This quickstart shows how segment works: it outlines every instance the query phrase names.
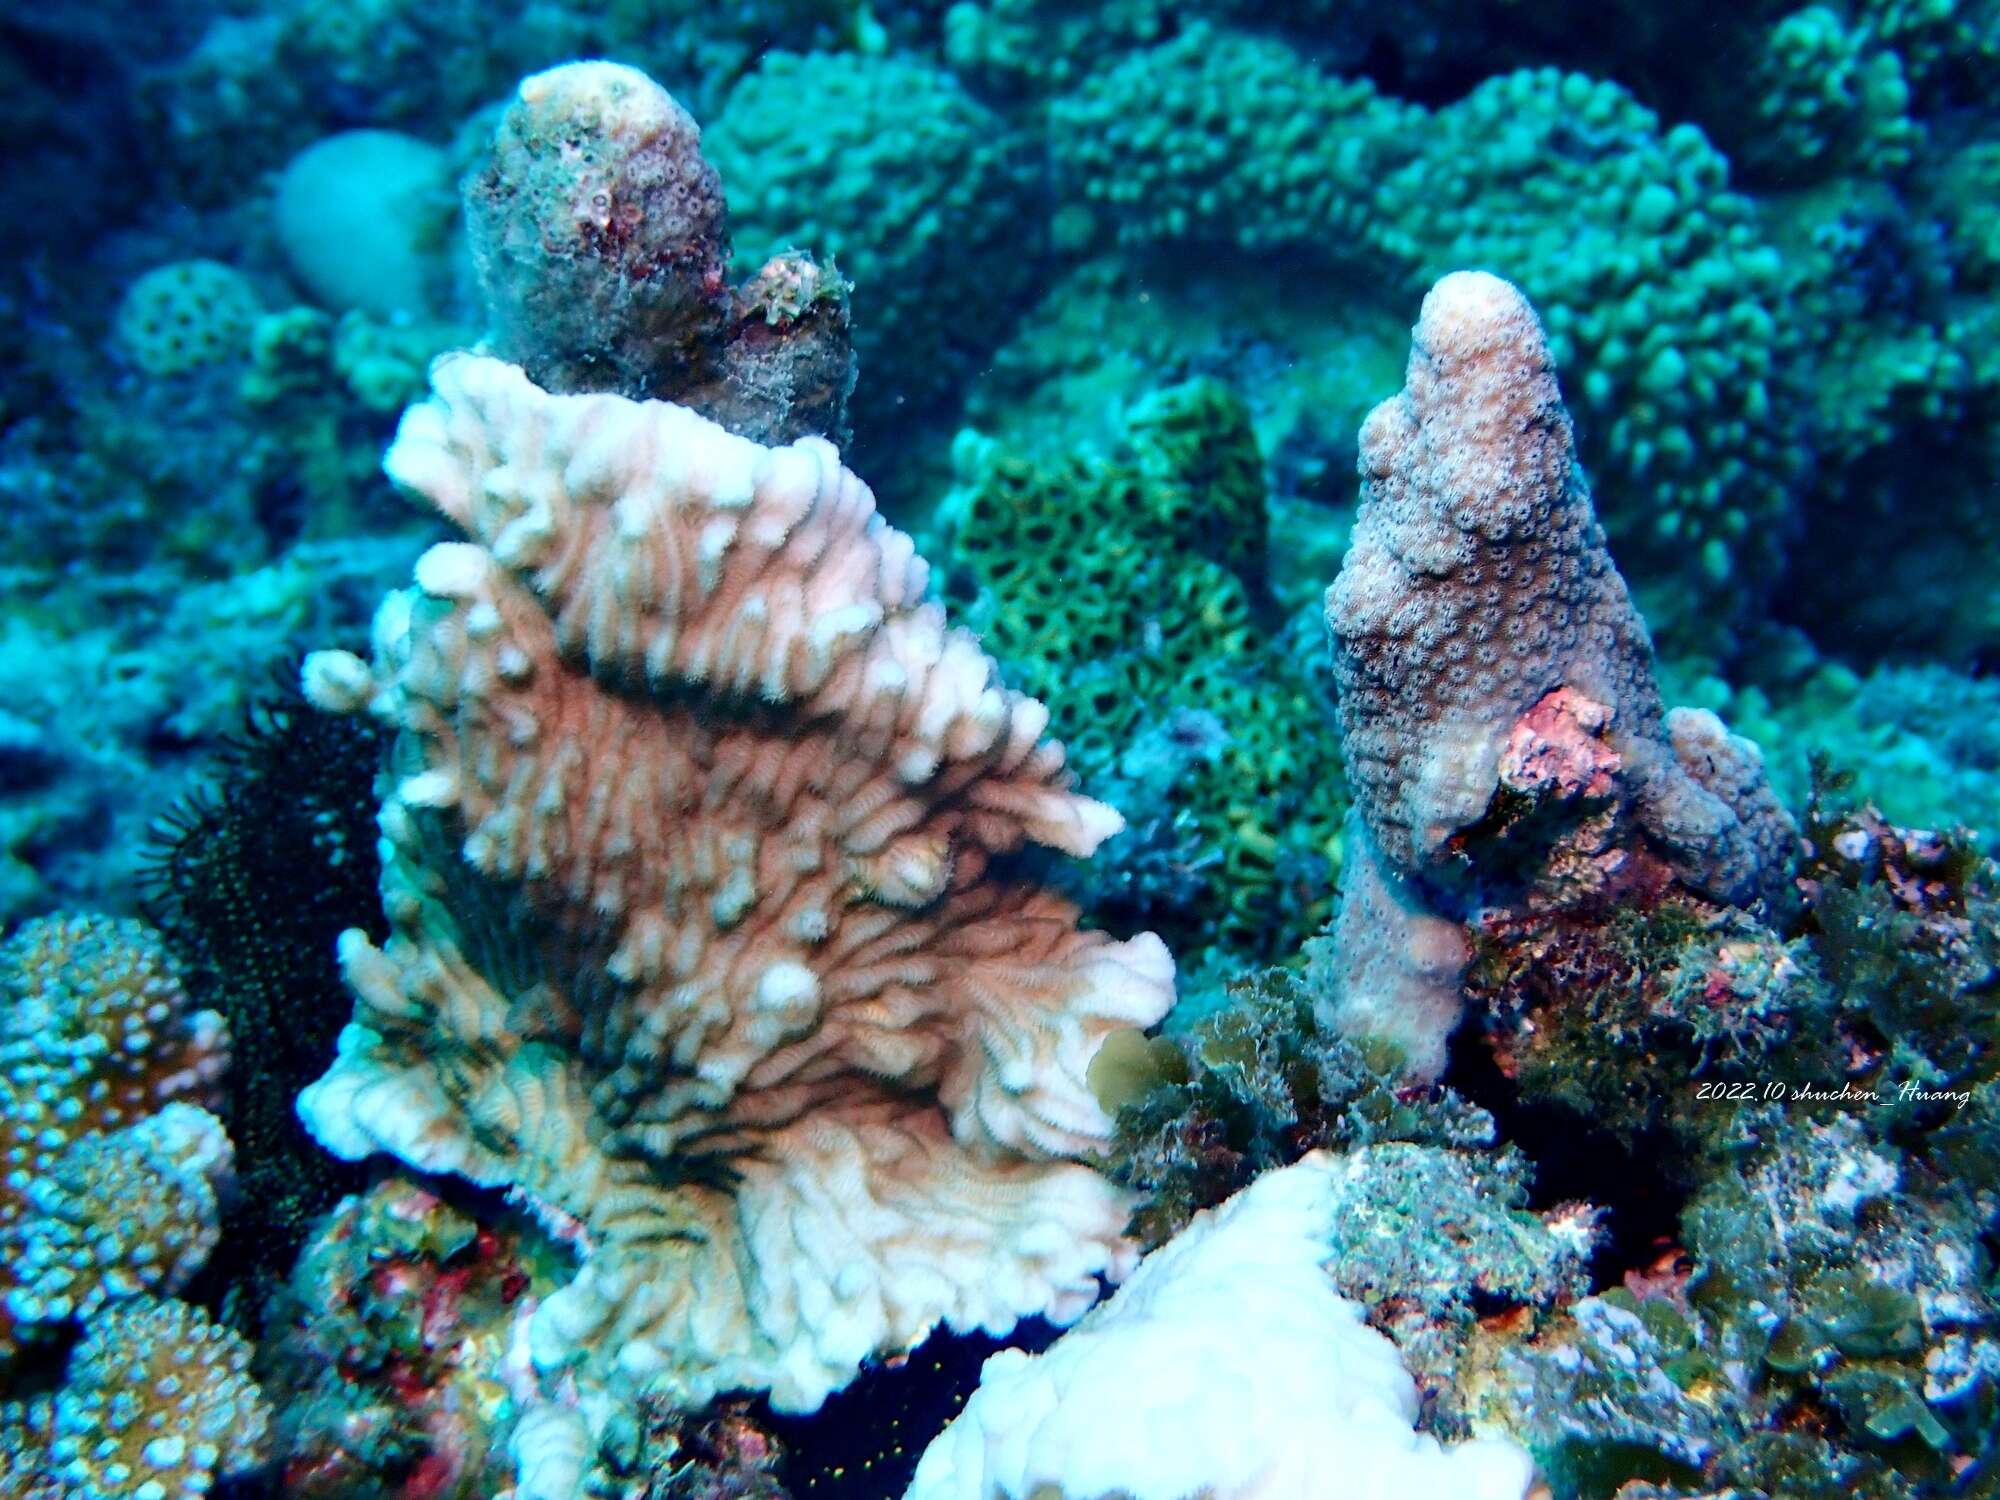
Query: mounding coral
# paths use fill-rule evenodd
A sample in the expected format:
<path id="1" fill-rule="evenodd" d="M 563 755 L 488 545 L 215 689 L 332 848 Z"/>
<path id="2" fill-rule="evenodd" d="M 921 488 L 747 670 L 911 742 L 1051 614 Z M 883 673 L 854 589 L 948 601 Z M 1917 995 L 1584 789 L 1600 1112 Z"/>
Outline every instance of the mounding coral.
<path id="1" fill-rule="evenodd" d="M 1450 1496 L 1492 1500 L 1528 1494 L 1535 1470 L 1525 1451 L 1503 1440 L 1476 1440 L 1448 1450 L 1411 1430 L 1419 1410 L 1418 1392 L 1389 1340 L 1365 1324 L 1361 1306 L 1338 1293 L 1324 1263 L 1335 1248 L 1343 1208 L 1341 1163 L 1318 1151 L 1260 1179 L 1146 1258 L 1127 1285 L 1041 1356 L 1006 1350 L 990 1358 L 967 1409 L 924 1454 L 905 1500 L 979 1500 L 992 1495 L 1170 1500 L 1196 1493 L 1220 1500 L 1316 1500 L 1320 1497 Z"/>
<path id="2" fill-rule="evenodd" d="M 271 1411 L 248 1372 L 251 1350 L 242 1338 L 184 1303 L 138 1295 L 115 1304 L 92 1320 L 82 1341 L 73 1349 L 62 1388 L 53 1396 L 0 1407 L 0 1493 L 53 1500 L 160 1500 L 165 1496 L 205 1496 L 219 1477 L 247 1475 L 263 1461 Z"/>
<path id="3" fill-rule="evenodd" d="M 1069 790 L 1060 746 L 1041 740 L 1047 710 L 1002 688 L 990 660 L 923 598 L 925 565 L 821 440 L 768 450 L 669 403 L 548 395 L 504 362 L 461 355 L 434 368 L 435 398 L 407 413 L 387 469 L 471 538 L 433 548 L 377 615 L 373 666 L 338 651 L 308 658 L 307 693 L 328 709 L 371 709 L 396 730 L 383 783 L 385 946 L 349 932 L 341 959 L 358 1004 L 334 1065 L 299 1104 L 321 1142 L 350 1159 L 384 1149 L 418 1167 L 512 1188 L 573 1234 L 581 1269 L 535 1316 L 533 1351 L 546 1374 L 697 1402 L 732 1386 L 768 1387 L 780 1408 L 811 1409 L 872 1355 L 908 1349 L 938 1323 L 1001 1329 L 1031 1312 L 1071 1319 L 1130 1265 L 1125 1196 L 1084 1164 L 1110 1133 L 1083 1075 L 1105 1034 L 1158 1020 L 1172 1002 L 1171 959 L 1150 934 L 1125 942 L 1078 931 L 1068 902 L 1008 877 L 999 860 L 1032 843 L 1084 857 L 1121 825 L 1116 813 Z M 525 1471 L 579 1446 L 580 1418 L 530 1412 L 514 1442 Z"/>
<path id="4" fill-rule="evenodd" d="M 217 1206 L 214 1187 L 229 1172 L 230 1143 L 206 1109 L 227 1060 L 227 1034 L 219 1014 L 193 1006 L 157 934 L 134 920 L 71 915 L 24 923 L 0 952 L 0 1149 L 7 1167 L 0 1191 L 0 1359 L 15 1355 L 23 1339 L 145 1290 L 177 1291 L 215 1243 Z"/>

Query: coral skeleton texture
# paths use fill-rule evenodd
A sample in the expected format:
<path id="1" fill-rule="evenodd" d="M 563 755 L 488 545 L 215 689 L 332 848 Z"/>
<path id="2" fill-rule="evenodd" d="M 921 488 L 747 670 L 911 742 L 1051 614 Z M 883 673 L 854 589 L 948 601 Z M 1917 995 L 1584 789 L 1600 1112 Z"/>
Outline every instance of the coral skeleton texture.
<path id="1" fill-rule="evenodd" d="M 1362 501 L 1348 554 L 1326 600 L 1345 764 L 1359 825 L 1338 932 L 1348 969 L 1339 1009 L 1349 1030 L 1391 1035 L 1419 1074 L 1436 1077 L 1459 1005 L 1457 959 L 1432 918 L 1463 922 L 1499 908 L 1554 909 L 1674 881 L 1718 901 L 1747 904 L 1765 891 L 1788 856 L 1795 828 L 1766 782 L 1759 752 L 1704 710 L 1663 710 L 1649 640 L 1595 516 L 1542 324 L 1517 287 L 1483 271 L 1444 276 L 1423 300 L 1403 390 L 1370 413 L 1359 436 Z"/>
<path id="2" fill-rule="evenodd" d="M 1042 705 L 1004 689 L 977 643 L 924 600 L 926 566 L 821 439 L 765 449 L 671 403 L 541 392 L 518 368 L 484 356 L 453 356 L 434 368 L 435 397 L 406 413 L 387 471 L 469 537 L 432 548 L 376 617 L 373 665 L 337 651 L 308 659 L 307 692 L 324 708 L 373 711 L 397 731 L 382 780 L 386 946 L 348 932 L 341 957 L 358 1005 L 334 1067 L 301 1097 L 301 1113 L 327 1147 L 350 1159 L 385 1150 L 418 1167 L 513 1189 L 574 1238 L 581 1269 L 534 1317 L 533 1354 L 552 1387 L 657 1392 L 693 1404 L 729 1387 L 767 1387 L 781 1409 L 813 1409 L 872 1356 L 912 1348 L 938 1323 L 999 1330 L 1032 1313 L 1071 1320 L 1132 1263 L 1127 1196 L 1086 1165 L 1110 1131 L 1084 1072 L 1106 1034 L 1157 1020 L 1172 1003 L 1172 962 L 1160 941 L 1078 931 L 1074 907 L 1003 863 L 1032 844 L 1083 857 L 1122 825 L 1115 811 L 1074 793 Z M 516 1435 L 524 1475 L 576 1445 L 578 1423 L 545 1411 Z"/>

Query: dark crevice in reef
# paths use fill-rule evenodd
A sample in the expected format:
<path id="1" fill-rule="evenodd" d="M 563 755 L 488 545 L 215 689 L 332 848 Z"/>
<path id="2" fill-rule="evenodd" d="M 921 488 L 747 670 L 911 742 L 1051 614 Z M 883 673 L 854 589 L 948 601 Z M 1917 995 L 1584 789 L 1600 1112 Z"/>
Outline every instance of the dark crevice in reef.
<path id="1" fill-rule="evenodd" d="M 752 1407 L 758 1420 L 785 1448 L 780 1474 L 793 1500 L 873 1500 L 903 1492 L 925 1448 L 961 1410 L 976 1387 L 985 1360 L 1003 1348 L 1018 1348 L 1037 1354 L 1052 1344 L 1060 1331 L 1040 1317 L 1021 1322 L 1005 1339 L 979 1334 L 957 1335 L 941 1329 L 903 1359 L 870 1363 L 856 1381 L 831 1396 L 818 1412 L 805 1416 L 778 1415 L 760 1400 Z"/>
<path id="2" fill-rule="evenodd" d="M 1679 1219 L 1688 1191 L 1663 1164 L 1671 1162 L 1676 1152 L 1668 1133 L 1655 1129 L 1625 1141 L 1579 1113 L 1558 1105 L 1523 1100 L 1500 1071 L 1474 1028 L 1467 1027 L 1454 1038 L 1445 1082 L 1494 1116 L 1500 1139 L 1518 1148 L 1535 1166 L 1528 1207 L 1538 1211 L 1579 1199 L 1604 1210 L 1604 1238 L 1591 1261 L 1592 1284 L 1599 1289 L 1619 1283 L 1625 1272 L 1650 1267 L 1677 1241 Z"/>

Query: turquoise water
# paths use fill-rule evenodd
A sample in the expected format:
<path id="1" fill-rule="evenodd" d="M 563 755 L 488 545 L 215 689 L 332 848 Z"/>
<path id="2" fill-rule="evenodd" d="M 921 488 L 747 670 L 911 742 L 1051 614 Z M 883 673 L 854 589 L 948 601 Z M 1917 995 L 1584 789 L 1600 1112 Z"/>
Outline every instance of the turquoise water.
<path id="1" fill-rule="evenodd" d="M 949 1497 L 1987 1495 L 2000 1483 L 2000 929 L 1997 925 L 2000 367 L 2000 14 L 1978 0 L 1706 7 L 1108 0 L 677 2 L 99 4 L 0 8 L 0 514 L 0 1496 Z"/>

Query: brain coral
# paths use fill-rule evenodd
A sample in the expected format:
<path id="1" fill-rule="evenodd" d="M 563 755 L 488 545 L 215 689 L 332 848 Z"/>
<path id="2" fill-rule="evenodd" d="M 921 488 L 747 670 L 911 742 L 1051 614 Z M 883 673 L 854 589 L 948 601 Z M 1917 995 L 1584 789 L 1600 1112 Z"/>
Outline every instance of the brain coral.
<path id="1" fill-rule="evenodd" d="M 728 192 L 737 247 L 752 268 L 783 248 L 799 248 L 827 258 L 855 284 L 854 339 L 861 366 L 859 416 L 864 428 L 901 409 L 936 404 L 1003 336 L 1035 278 L 1041 236 L 1034 165 L 1019 137 L 944 72 L 914 57 L 775 52 L 741 80 L 704 136 Z"/>
<path id="2" fill-rule="evenodd" d="M 1036 458 L 970 439 L 960 442 L 958 483 L 944 505 L 970 622 L 1028 689 L 1049 702 L 1073 762 L 1092 784 L 1112 790 L 1135 826 L 1131 835 L 1079 872 L 1097 908 L 1129 913 L 1166 930 L 1181 952 L 1215 944 L 1267 958 L 1286 957 L 1323 920 L 1343 802 L 1337 766 L 1320 729 L 1318 701 L 1262 597 L 1266 524 L 1263 465 L 1243 403 L 1224 386 L 1204 379 L 1154 392 L 1127 411 L 1123 442 L 1114 454 Z"/>
<path id="3" fill-rule="evenodd" d="M 1082 856 L 1121 826 L 1115 812 L 1074 793 L 1042 705 L 1004 690 L 977 644 L 923 600 L 927 569 L 821 440 L 767 450 L 668 403 L 546 394 L 500 361 L 456 355 L 434 368 L 435 398 L 407 413 L 387 468 L 470 536 L 424 555 L 414 590 L 389 596 L 376 618 L 374 667 L 340 652 L 308 659 L 308 691 L 325 706 L 373 709 L 397 730 L 384 787 L 386 946 L 349 932 L 341 956 L 358 1004 L 335 1064 L 299 1106 L 320 1140 L 350 1159 L 385 1149 L 417 1167 L 511 1187 L 572 1236 L 581 1271 L 536 1312 L 533 1351 L 545 1373 L 695 1402 L 727 1387 L 768 1387 L 780 1408 L 812 1409 L 871 1355 L 911 1348 L 938 1322 L 1003 1329 L 1030 1312 L 1072 1318 L 1129 1262 L 1125 1194 L 1072 1158 L 1100 1151 L 1110 1129 L 1083 1076 L 1105 1034 L 1158 1019 L 1172 1001 L 1172 964 L 1159 940 L 1079 932 L 1070 904 L 995 867 L 996 858 L 1034 843 Z M 551 1408 L 515 1436 L 525 1475 L 580 1449 Z"/>

